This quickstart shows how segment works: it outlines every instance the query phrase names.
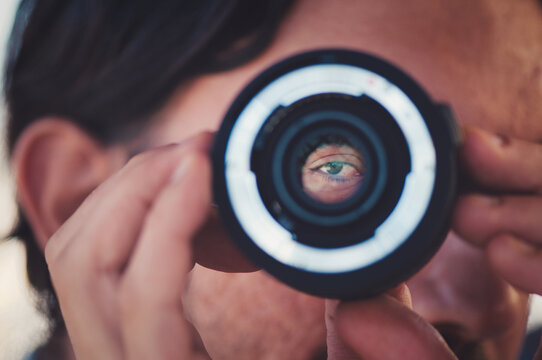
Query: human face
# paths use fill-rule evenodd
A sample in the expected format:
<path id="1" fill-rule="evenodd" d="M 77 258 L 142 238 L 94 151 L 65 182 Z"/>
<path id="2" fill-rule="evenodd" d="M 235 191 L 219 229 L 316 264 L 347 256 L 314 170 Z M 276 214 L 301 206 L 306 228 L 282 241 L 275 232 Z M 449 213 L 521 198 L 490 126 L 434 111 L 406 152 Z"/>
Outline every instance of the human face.
<path id="1" fill-rule="evenodd" d="M 435 100 L 450 103 L 460 124 L 480 127 L 489 131 L 532 141 L 542 139 L 542 123 L 537 119 L 542 113 L 542 88 L 540 64 L 542 57 L 542 14 L 536 0 L 513 1 L 499 0 L 458 0 L 450 1 L 416 0 L 401 2 L 390 0 L 371 1 L 361 0 L 300 0 L 283 24 L 274 43 L 256 60 L 230 71 L 201 77 L 182 87 L 158 116 L 157 123 L 147 135 L 149 144 L 156 145 L 181 140 L 204 130 L 217 130 L 226 110 L 236 95 L 254 76 L 273 63 L 300 51 L 326 47 L 343 47 L 373 53 L 398 65 L 421 83 Z M 246 274 L 228 274 L 195 267 L 185 301 L 187 315 L 198 331 L 212 358 L 259 359 L 301 359 L 325 353 L 326 336 L 323 301 L 297 292 L 277 282 L 262 272 Z M 466 343 L 478 343 L 491 359 L 513 359 L 522 340 L 529 297 L 497 277 L 490 268 L 482 250 L 469 245 L 451 232 L 441 249 L 428 265 L 407 283 L 412 293 L 414 310 L 441 330 L 452 346 L 467 348 Z"/>

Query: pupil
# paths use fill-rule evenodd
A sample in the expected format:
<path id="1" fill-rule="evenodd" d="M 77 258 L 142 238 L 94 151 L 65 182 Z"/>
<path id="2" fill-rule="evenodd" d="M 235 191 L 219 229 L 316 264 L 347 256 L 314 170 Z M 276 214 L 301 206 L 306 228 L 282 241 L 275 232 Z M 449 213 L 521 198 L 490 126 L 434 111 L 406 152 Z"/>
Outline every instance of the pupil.
<path id="1" fill-rule="evenodd" d="M 343 164 L 339 162 L 329 162 L 326 167 L 329 174 L 334 175 L 340 173 L 343 167 Z"/>

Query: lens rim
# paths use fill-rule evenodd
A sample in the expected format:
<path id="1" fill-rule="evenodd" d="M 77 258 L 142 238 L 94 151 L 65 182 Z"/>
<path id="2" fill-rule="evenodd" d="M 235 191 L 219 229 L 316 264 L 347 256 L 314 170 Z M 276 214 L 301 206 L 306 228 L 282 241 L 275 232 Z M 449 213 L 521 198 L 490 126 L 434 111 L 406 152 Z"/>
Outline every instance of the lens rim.
<path id="1" fill-rule="evenodd" d="M 374 295 L 403 281 L 423 266 L 436 251 L 445 237 L 455 194 L 456 174 L 456 149 L 460 142 L 459 132 L 454 122 L 448 114 L 443 114 L 439 105 L 434 103 L 418 84 L 401 70 L 379 58 L 370 55 L 348 50 L 325 49 L 302 54 L 286 60 L 268 69 L 255 79 L 237 98 L 226 115 L 222 126 L 217 136 L 212 153 L 215 173 L 213 180 L 214 195 L 225 224 L 235 241 L 250 259 L 284 282 L 300 290 L 319 296 L 348 299 Z M 224 157 L 231 132 L 237 118 L 249 101 L 268 84 L 279 77 L 298 68 L 316 64 L 346 64 L 360 67 L 381 75 L 404 92 L 416 107 L 420 113 L 434 144 L 436 156 L 435 175 L 435 184 L 430 200 L 423 217 L 408 239 L 399 247 L 380 260 L 368 266 L 348 271 L 323 273 L 303 270 L 302 268 L 281 263 L 258 247 L 248 236 L 234 214 L 226 185 L 226 162 Z"/>
<path id="2" fill-rule="evenodd" d="M 296 242 L 323 249 L 335 249 L 354 245 L 374 237 L 377 230 L 393 210 L 399 200 L 406 176 L 410 170 L 410 158 L 406 140 L 393 118 L 381 105 L 364 95 L 360 97 L 347 96 L 343 94 L 326 94 L 307 98 L 295 103 L 286 108 L 282 107 L 273 112 L 262 126 L 254 142 L 251 161 L 251 169 L 256 177 L 259 194 L 274 220 L 287 229 Z M 274 150 L 276 150 L 278 141 L 284 138 L 284 125 L 288 128 L 298 123 L 306 115 L 330 109 L 335 109 L 355 115 L 352 119 L 358 118 L 367 127 L 375 131 L 379 135 L 370 137 L 385 142 L 385 149 L 391 150 L 386 165 L 389 174 L 384 193 L 371 211 L 346 224 L 339 223 L 335 226 L 329 226 L 329 221 L 324 220 L 319 223 L 304 221 L 280 201 L 273 178 L 274 173 L 269 165 L 286 162 L 273 160 Z M 351 127 L 353 134 L 358 131 Z M 295 153 L 295 151 L 288 151 L 285 153 Z"/>

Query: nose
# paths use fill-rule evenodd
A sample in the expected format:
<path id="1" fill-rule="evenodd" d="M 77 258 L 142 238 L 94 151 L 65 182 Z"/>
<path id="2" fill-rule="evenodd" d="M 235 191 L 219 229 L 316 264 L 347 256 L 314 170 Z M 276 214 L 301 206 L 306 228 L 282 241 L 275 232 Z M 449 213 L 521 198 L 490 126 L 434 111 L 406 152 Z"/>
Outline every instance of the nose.
<path id="1" fill-rule="evenodd" d="M 413 278 L 408 283 L 412 296 L 414 310 L 427 320 L 438 328 L 450 330 L 465 340 L 470 341 L 477 341 L 499 336 L 524 319 L 525 314 L 517 314 L 525 309 L 520 305 L 526 301 L 526 295 L 519 294 L 516 290 L 497 276 L 490 267 L 484 255 L 483 249 L 474 247 L 461 239 L 453 233 L 449 233 L 442 247 L 433 259 Z"/>

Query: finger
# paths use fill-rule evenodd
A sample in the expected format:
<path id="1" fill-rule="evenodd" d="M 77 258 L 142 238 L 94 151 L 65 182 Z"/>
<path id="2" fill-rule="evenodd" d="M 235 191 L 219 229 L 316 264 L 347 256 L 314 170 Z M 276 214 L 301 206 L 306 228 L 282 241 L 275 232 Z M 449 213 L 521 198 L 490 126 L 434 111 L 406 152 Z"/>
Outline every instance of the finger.
<path id="1" fill-rule="evenodd" d="M 454 231 L 466 240 L 476 245 L 485 245 L 491 238 L 503 233 L 513 234 L 529 242 L 542 246 L 542 197 L 532 196 L 498 196 L 466 195 L 459 199 L 453 212 L 452 225 Z"/>
<path id="2" fill-rule="evenodd" d="M 53 279 L 54 286 L 62 313 L 62 318 L 65 324 L 75 356 L 79 360 L 91 360 L 95 359 L 114 360 L 124 358 L 121 334 L 116 324 L 117 320 L 116 312 L 112 307 L 103 308 L 101 299 L 114 299 L 111 287 L 95 285 L 85 289 L 81 287 L 59 288 Z M 78 272 L 71 270 L 72 275 Z M 92 295 L 100 293 L 100 297 Z"/>
<path id="3" fill-rule="evenodd" d="M 325 299 L 325 313 L 326 335 L 326 339 L 328 360 L 357 359 L 360 357 L 343 341 L 336 328 L 335 322 L 336 320 L 336 310 L 340 300 Z"/>
<path id="4" fill-rule="evenodd" d="M 127 354 L 129 359 L 148 359 L 152 358 L 167 359 L 189 358 L 193 353 L 190 329 L 183 315 L 181 298 L 185 285 L 187 274 L 193 265 L 191 244 L 192 239 L 206 219 L 211 201 L 210 187 L 211 175 L 210 163 L 206 154 L 194 152 L 185 156 L 174 176 L 173 182 L 162 191 L 152 207 L 145 221 L 140 240 L 137 244 L 122 280 L 120 302 L 123 332 Z"/>
<path id="5" fill-rule="evenodd" d="M 337 300 L 326 299 L 326 306 L 325 319 L 327 334 L 327 339 L 328 359 L 338 360 L 345 359 L 359 359 L 360 355 L 355 352 L 340 336 L 335 323 L 336 319 L 336 312 L 337 306 L 341 303 Z M 387 291 L 386 294 L 394 298 L 407 307 L 407 308 L 412 309 L 412 303 L 409 289 L 404 282 L 398 286 Z"/>
<path id="6" fill-rule="evenodd" d="M 76 352 L 81 358 L 122 358 L 118 344 L 120 334 L 116 325 L 117 315 L 116 306 L 110 302 L 115 298 L 115 285 L 107 275 L 112 272 L 116 273 L 125 263 L 140 230 L 140 225 L 148 210 L 148 205 L 159 191 L 177 164 L 184 151 L 182 147 L 206 148 L 210 142 L 210 135 L 206 134 L 183 146 L 171 145 L 150 152 L 134 160 L 93 193 L 75 213 L 48 242 L 45 253 L 47 262 L 67 327 Z M 156 170 L 153 174 L 148 173 L 150 168 Z M 90 328 L 93 336 L 87 336 Z"/>
<path id="7" fill-rule="evenodd" d="M 470 176 L 479 184 L 494 190 L 502 190 L 522 192 L 542 193 L 542 148 L 542 144 L 535 143 L 493 134 L 480 129 L 467 127 L 463 130 L 465 135 L 464 144 L 460 152 L 461 161 Z"/>
<path id="8" fill-rule="evenodd" d="M 326 299 L 325 306 L 326 340 L 328 352 L 328 359 L 338 360 L 343 359 L 358 359 L 359 357 L 342 339 L 337 330 L 335 325 L 336 313 L 336 309 L 340 302 L 339 300 Z M 412 302 L 410 292 L 405 283 L 403 283 L 398 286 L 387 291 L 386 294 L 396 299 L 410 309 L 412 309 Z"/>
<path id="9" fill-rule="evenodd" d="M 409 309 L 412 309 L 412 299 L 411 295 L 410 290 L 406 284 L 407 283 L 402 283 L 397 286 L 385 292 L 388 295 L 394 298 L 404 305 Z"/>
<path id="10" fill-rule="evenodd" d="M 490 264 L 499 274 L 502 278 L 514 286 L 526 292 L 542 295 L 542 265 L 542 249 L 535 247 L 512 235 L 505 234 L 497 236 L 489 241 L 487 251 Z"/>
<path id="11" fill-rule="evenodd" d="M 343 342 L 360 358 L 367 360 L 390 360 L 394 359 L 431 360 L 435 359 L 450 360 L 456 358 L 435 329 L 418 315 L 389 295 L 384 294 L 377 297 L 362 301 L 347 303 L 341 303 L 337 308 L 335 316 L 335 326 Z"/>

